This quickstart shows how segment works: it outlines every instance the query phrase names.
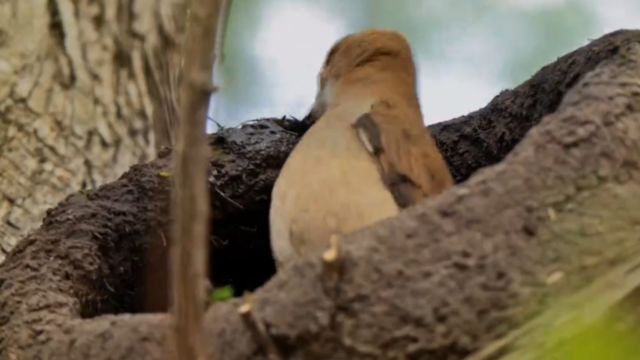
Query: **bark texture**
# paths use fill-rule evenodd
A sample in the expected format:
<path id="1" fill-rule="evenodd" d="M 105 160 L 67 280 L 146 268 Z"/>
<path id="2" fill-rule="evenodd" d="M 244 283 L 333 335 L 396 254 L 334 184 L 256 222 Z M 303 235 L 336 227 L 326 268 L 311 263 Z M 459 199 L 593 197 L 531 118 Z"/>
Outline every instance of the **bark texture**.
<path id="1" fill-rule="evenodd" d="M 152 69 L 159 69 L 157 53 L 162 49 L 165 60 L 177 54 L 174 37 L 182 32 L 178 21 L 184 9 L 182 0 L 151 1 L 147 0 L 111 0 L 107 1 L 85 0 L 9 0 L 0 2 L 0 155 L 0 262 L 15 242 L 38 224 L 46 210 L 76 189 L 92 189 L 115 178 L 135 163 L 149 160 L 153 152 L 153 107 L 150 92 L 158 89 L 155 80 L 164 81 L 165 74 L 158 71 L 160 77 L 152 77 Z"/>
<path id="2" fill-rule="evenodd" d="M 603 37 L 545 67 L 520 87 L 501 94 L 483 110 L 431 128 L 460 184 L 441 195 L 414 206 L 397 216 L 341 239 L 340 277 L 325 269 L 319 258 L 303 259 L 284 268 L 253 294 L 251 321 L 258 323 L 286 359 L 371 359 L 375 358 L 462 359 L 502 338 L 542 313 L 549 304 L 584 289 L 619 263 L 640 255 L 637 225 L 640 221 L 640 31 L 619 31 Z M 170 318 L 163 314 L 127 314 L 136 310 L 140 274 L 146 250 L 161 246 L 168 219 L 170 156 L 149 163 L 135 166 L 119 179 L 94 191 L 74 194 L 48 213 L 41 228 L 27 236 L 0 267 L 0 359 L 25 358 L 72 359 L 162 359 L 173 352 L 168 344 Z M 254 288 L 271 275 L 274 267 L 269 257 L 266 223 L 269 193 L 279 169 L 305 127 L 285 119 L 266 119 L 211 136 L 211 191 L 214 210 L 214 281 Z M 263 341 L 237 313 L 241 299 L 211 305 L 207 313 L 207 336 L 210 359 L 266 359 Z"/>

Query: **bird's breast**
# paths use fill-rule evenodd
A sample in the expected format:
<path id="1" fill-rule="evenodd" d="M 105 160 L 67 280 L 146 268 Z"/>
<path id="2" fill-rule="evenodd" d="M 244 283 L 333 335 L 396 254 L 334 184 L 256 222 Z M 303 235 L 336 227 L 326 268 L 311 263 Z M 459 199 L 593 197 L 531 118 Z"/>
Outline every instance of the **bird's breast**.
<path id="1" fill-rule="evenodd" d="M 398 213 L 398 208 L 392 196 L 382 181 L 377 165 L 358 139 L 350 120 L 358 115 L 343 109 L 342 111 L 329 111 L 307 132 L 290 155 L 282 169 L 273 190 L 270 216 L 272 249 L 277 260 L 282 261 L 289 257 L 321 253 L 328 245 L 329 238 L 334 234 L 338 235 L 348 233 Z"/>

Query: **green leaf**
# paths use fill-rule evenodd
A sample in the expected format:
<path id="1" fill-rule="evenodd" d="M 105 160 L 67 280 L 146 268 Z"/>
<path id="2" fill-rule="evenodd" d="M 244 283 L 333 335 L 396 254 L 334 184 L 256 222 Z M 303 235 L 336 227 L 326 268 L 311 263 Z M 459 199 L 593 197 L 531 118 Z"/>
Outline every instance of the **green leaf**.
<path id="1" fill-rule="evenodd" d="M 213 302 L 220 302 L 225 301 L 231 299 L 234 295 L 234 291 L 232 286 L 228 285 L 229 286 L 225 286 L 217 288 L 216 288 L 211 292 L 210 297 L 210 301 Z"/>

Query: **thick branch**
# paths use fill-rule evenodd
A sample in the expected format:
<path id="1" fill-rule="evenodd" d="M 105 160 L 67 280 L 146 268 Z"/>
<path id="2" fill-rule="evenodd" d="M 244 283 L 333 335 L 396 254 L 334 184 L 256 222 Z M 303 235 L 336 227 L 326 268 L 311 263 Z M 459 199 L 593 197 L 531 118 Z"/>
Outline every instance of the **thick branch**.
<path id="1" fill-rule="evenodd" d="M 638 41 L 638 31 L 617 31 L 608 34 L 575 51 L 561 57 L 553 63 L 544 67 L 528 80 L 514 89 L 501 92 L 485 107 L 467 115 L 448 121 L 431 125 L 430 128 L 452 171 L 454 178 L 459 182 L 465 180 L 478 169 L 501 161 L 525 135 L 528 130 L 535 125 L 546 115 L 556 110 L 566 92 L 574 86 L 582 76 L 592 70 L 604 60 L 614 56 L 620 49 Z"/>

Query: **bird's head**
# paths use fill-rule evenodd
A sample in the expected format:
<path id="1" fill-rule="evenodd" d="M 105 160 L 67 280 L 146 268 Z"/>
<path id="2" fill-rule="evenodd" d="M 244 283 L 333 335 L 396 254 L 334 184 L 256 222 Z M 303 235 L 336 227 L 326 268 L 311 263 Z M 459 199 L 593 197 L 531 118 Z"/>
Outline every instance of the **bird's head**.
<path id="1" fill-rule="evenodd" d="M 326 109 L 327 104 L 332 99 L 335 85 L 348 78 L 355 81 L 362 80 L 381 74 L 392 72 L 400 76 L 406 75 L 409 80 L 414 81 L 415 75 L 415 68 L 411 49 L 409 43 L 403 35 L 396 31 L 379 29 L 371 29 L 346 36 L 335 43 L 327 54 L 318 78 L 318 93 L 312 109 L 307 118 L 313 121 L 317 120 Z"/>

